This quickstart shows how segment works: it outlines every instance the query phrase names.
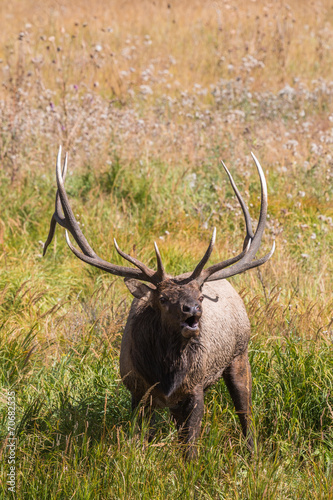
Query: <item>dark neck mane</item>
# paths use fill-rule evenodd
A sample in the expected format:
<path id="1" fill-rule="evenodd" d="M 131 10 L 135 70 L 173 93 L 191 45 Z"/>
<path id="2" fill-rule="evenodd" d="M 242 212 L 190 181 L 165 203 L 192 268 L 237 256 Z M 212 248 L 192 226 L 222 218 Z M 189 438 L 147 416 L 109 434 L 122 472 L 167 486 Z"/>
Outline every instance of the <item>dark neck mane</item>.
<path id="1" fill-rule="evenodd" d="M 181 385 L 200 348 L 200 341 L 192 339 L 186 339 L 182 336 L 180 331 L 174 331 L 166 328 L 162 323 L 160 314 L 149 306 L 136 317 L 135 325 L 133 323 L 133 337 L 134 347 L 131 354 L 135 368 L 150 386 L 156 385 L 156 389 L 160 390 L 167 397 L 176 391 Z"/>

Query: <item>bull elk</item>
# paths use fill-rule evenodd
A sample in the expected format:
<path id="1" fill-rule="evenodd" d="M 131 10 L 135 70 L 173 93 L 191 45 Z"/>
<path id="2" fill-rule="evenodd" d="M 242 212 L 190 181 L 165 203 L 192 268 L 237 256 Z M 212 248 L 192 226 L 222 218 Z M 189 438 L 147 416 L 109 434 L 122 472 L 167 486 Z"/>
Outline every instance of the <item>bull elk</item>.
<path id="1" fill-rule="evenodd" d="M 204 393 L 213 384 L 223 377 L 231 396 L 249 448 L 254 447 L 251 432 L 251 370 L 248 358 L 248 345 L 250 334 L 250 324 L 242 299 L 226 279 L 263 264 L 273 255 L 275 244 L 268 254 L 258 260 L 254 258 L 260 246 L 267 215 L 267 187 L 263 171 L 256 157 L 252 155 L 259 174 L 261 186 L 261 204 L 259 221 L 255 232 L 253 232 L 249 211 L 226 166 L 222 163 L 241 207 L 245 221 L 246 233 L 242 251 L 236 256 L 208 267 L 204 268 L 212 252 L 216 234 L 215 227 L 207 250 L 193 271 L 173 277 L 165 272 L 159 250 L 155 242 L 157 269 L 151 269 L 135 258 L 123 252 L 114 241 L 117 252 L 135 267 L 124 267 L 110 263 L 100 258 L 92 249 L 83 234 L 71 208 L 64 186 L 67 167 L 67 154 L 61 168 L 61 148 L 59 148 L 56 166 L 57 188 L 55 210 L 51 221 L 49 234 L 44 246 L 44 255 L 53 237 L 57 223 L 66 229 L 66 241 L 72 252 L 81 260 L 114 275 L 125 278 L 125 284 L 134 297 L 122 339 L 120 357 L 120 371 L 123 382 L 131 393 L 133 411 L 142 403 L 150 408 L 151 415 L 155 407 L 168 407 L 177 427 L 180 442 L 184 444 L 186 458 L 191 458 L 196 455 L 195 443 L 199 434 L 204 411 Z M 70 240 L 68 232 L 72 235 L 80 250 L 74 247 Z"/>

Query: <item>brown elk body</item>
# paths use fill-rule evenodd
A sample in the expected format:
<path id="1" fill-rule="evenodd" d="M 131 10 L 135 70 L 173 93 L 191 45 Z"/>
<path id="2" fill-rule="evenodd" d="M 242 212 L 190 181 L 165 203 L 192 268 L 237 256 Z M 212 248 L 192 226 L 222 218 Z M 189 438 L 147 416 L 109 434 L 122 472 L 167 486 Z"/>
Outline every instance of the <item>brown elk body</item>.
<path id="1" fill-rule="evenodd" d="M 259 221 L 255 234 L 252 230 L 251 220 L 246 206 L 229 172 L 223 164 L 243 211 L 246 225 L 246 234 L 242 252 L 237 256 L 204 269 L 213 249 L 215 241 L 215 229 L 207 251 L 193 272 L 174 277 L 166 275 L 156 243 L 157 271 L 150 269 L 136 259 L 122 252 L 115 241 L 117 252 L 137 268 L 117 266 L 100 259 L 91 248 L 83 235 L 70 207 L 64 185 L 67 166 L 67 156 L 62 170 L 60 165 L 61 153 L 60 149 L 57 161 L 57 185 L 56 209 L 52 218 L 49 235 L 44 248 L 44 252 L 52 239 L 57 222 L 70 231 L 80 248 L 81 252 L 72 245 L 66 232 L 67 242 L 74 254 L 82 260 L 116 275 L 124 277 L 126 285 L 134 297 L 122 339 L 120 358 L 120 372 L 124 383 L 131 393 L 133 411 L 141 404 L 151 410 L 156 407 L 168 407 L 176 423 L 180 441 L 185 444 L 186 457 L 191 458 L 196 454 L 195 442 L 200 430 L 204 409 L 204 392 L 213 384 L 223 377 L 231 396 L 249 447 L 253 446 L 250 426 L 251 418 L 251 371 L 248 359 L 248 343 L 250 335 L 250 325 L 242 299 L 225 278 L 235 275 L 262 264 L 270 258 L 274 250 L 274 244 L 270 253 L 258 260 L 253 259 L 259 249 L 267 214 L 267 190 L 264 175 L 259 163 L 253 155 L 260 176 L 261 186 L 261 208 Z"/>
<path id="2" fill-rule="evenodd" d="M 227 280 L 212 283 L 205 283 L 200 291 L 200 287 L 191 284 L 180 286 L 166 282 L 155 292 L 147 292 L 158 297 L 134 299 L 127 322 L 122 340 L 120 359 L 120 372 L 125 385 L 131 392 L 133 410 L 142 401 L 157 407 L 168 407 L 176 422 L 181 440 L 191 444 L 199 433 L 204 410 L 204 392 L 223 376 L 233 400 L 241 422 L 244 435 L 248 437 L 249 446 L 253 446 L 249 430 L 249 420 L 251 413 L 251 372 L 248 360 L 247 348 L 250 335 L 250 325 L 242 299 Z M 182 321 L 188 315 L 182 311 L 182 304 L 197 304 L 200 317 L 197 336 L 183 337 L 181 330 Z M 158 304 L 159 293 L 164 293 L 179 312 L 179 322 L 172 324 L 163 315 Z M 189 448 L 186 452 L 191 455 L 194 451 Z M 203 296 L 202 306 L 198 299 Z"/>

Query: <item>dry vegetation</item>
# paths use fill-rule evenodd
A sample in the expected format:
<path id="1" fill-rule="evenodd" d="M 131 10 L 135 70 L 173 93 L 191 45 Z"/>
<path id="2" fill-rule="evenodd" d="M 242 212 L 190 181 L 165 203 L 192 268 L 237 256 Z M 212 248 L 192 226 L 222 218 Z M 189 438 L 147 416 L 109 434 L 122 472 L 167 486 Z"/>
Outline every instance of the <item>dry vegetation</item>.
<path id="1" fill-rule="evenodd" d="M 333 256 L 333 6 L 331 1 L 236 1 L 98 1 L 15 0 L 1 3 L 0 64 L 0 329 L 3 397 L 2 430 L 6 436 L 6 390 L 16 390 L 18 450 L 17 497 L 22 498 L 249 498 L 333 498 L 333 376 L 332 372 L 333 312 Z M 277 242 L 275 257 L 260 270 L 231 279 L 245 299 L 253 327 L 254 410 L 258 435 L 257 456 L 240 459 L 239 429 L 222 383 L 207 396 L 207 411 L 198 463 L 187 468 L 179 459 L 174 437 L 163 424 L 166 414 L 160 414 L 162 432 L 155 444 L 144 450 L 130 419 L 129 396 L 119 383 L 118 365 L 119 341 L 131 299 L 121 281 L 78 263 L 65 245 L 62 230 L 44 260 L 41 253 L 53 207 L 55 193 L 54 164 L 59 143 L 70 152 L 69 193 L 89 241 L 102 257 L 121 263 L 112 246 L 114 235 L 124 249 L 153 266 L 153 241 L 157 238 L 168 271 L 177 274 L 191 268 L 202 254 L 214 224 L 218 229 L 217 249 L 211 262 L 240 249 L 243 227 L 242 216 L 218 162 L 221 158 L 228 164 L 253 213 L 257 217 L 259 185 L 249 152 L 254 151 L 266 171 L 269 193 L 269 216 L 262 252 Z M 2 489 L 6 495 L 6 439 L 1 450 Z"/>

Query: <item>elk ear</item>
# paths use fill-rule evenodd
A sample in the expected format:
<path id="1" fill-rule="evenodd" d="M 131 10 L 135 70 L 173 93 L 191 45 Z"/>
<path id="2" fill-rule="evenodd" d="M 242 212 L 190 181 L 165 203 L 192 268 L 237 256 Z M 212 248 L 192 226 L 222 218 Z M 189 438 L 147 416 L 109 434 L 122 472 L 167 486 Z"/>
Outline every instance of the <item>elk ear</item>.
<path id="1" fill-rule="evenodd" d="M 124 282 L 130 292 L 135 298 L 140 299 L 145 299 L 148 301 L 151 297 L 151 293 L 155 290 L 151 287 L 135 279 L 125 279 Z"/>

